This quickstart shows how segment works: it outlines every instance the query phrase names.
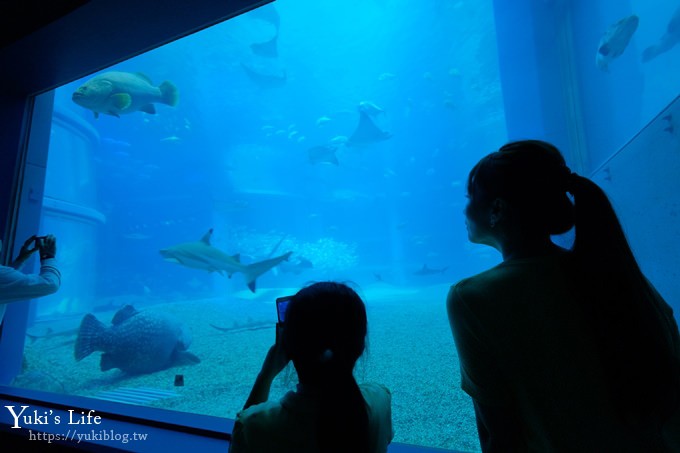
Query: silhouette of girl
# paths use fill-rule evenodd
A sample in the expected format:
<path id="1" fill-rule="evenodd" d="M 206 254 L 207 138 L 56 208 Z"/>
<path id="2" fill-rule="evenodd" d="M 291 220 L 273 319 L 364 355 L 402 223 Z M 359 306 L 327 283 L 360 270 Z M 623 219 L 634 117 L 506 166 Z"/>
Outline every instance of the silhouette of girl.
<path id="1" fill-rule="evenodd" d="M 364 453 L 385 452 L 393 436 L 391 420 L 391 394 L 384 385 L 372 383 L 358 385 L 353 375 L 354 364 L 364 351 L 367 331 L 367 321 L 364 303 L 354 290 L 342 283 L 330 282 L 319 282 L 301 289 L 289 302 L 281 334 L 275 345 L 271 347 L 244 408 L 238 415 L 233 432 L 230 452 L 249 452 L 344 453 L 349 452 Z M 291 359 L 299 377 L 298 390 L 289 392 L 278 402 L 267 401 L 271 383 L 276 376 Z"/>

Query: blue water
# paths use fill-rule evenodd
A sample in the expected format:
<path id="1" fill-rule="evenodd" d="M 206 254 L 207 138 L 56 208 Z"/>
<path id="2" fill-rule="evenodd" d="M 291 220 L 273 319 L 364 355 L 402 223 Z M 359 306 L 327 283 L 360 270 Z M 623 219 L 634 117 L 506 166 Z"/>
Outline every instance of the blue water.
<path id="1" fill-rule="evenodd" d="M 531 16 L 516 8 L 517 22 L 503 23 L 503 2 L 480 1 L 332 0 L 322 1 L 280 0 L 260 11 L 238 17 L 106 69 L 147 74 L 156 86 L 167 79 L 180 89 L 178 106 L 156 105 L 156 115 L 138 112 L 117 117 L 94 114 L 71 101 L 71 94 L 92 74 L 55 90 L 55 109 L 89 132 L 86 149 L 77 159 L 67 153 L 73 145 L 54 122 L 45 197 L 87 208 L 94 219 L 85 226 L 48 213 L 43 220 L 44 233 L 57 233 L 65 279 L 60 293 L 40 300 L 33 311 L 34 320 L 81 315 L 102 305 L 109 310 L 127 302 L 152 305 L 208 298 L 232 303 L 235 297 L 272 298 L 314 279 L 350 280 L 364 288 L 389 287 L 391 292 L 421 290 L 446 322 L 443 307 L 446 285 L 500 262 L 496 251 L 468 243 L 463 218 L 467 173 L 477 160 L 512 138 L 541 138 L 556 141 L 571 163 L 587 174 L 623 145 L 680 92 L 680 45 L 643 65 L 639 54 L 662 36 L 678 2 L 601 1 L 568 6 L 562 1 L 536 2 Z M 276 268 L 257 279 L 257 293 L 250 295 L 241 274 L 228 278 L 164 261 L 158 251 L 179 243 L 198 240 L 212 227 L 212 245 L 249 263 L 291 251 L 293 264 L 301 257 L 313 264 L 295 273 Z M 310 162 L 309 149 L 351 136 L 358 126 L 360 102 L 372 102 L 383 111 L 374 120 L 391 138 L 361 147 L 337 146 L 338 165 Z M 601 35 L 613 22 L 633 13 L 640 15 L 640 26 L 622 56 L 612 61 L 608 74 L 596 68 L 595 55 Z M 537 39 L 536 52 L 499 57 L 499 44 L 506 50 L 519 38 Z M 275 14 L 280 19 L 275 57 L 254 54 L 251 44 L 268 42 L 276 35 Z M 551 21 L 573 24 L 572 35 L 567 40 L 555 30 L 545 42 L 540 37 Z M 582 110 L 564 124 L 569 115 L 554 106 L 578 97 Z M 449 448 L 476 448 L 439 438 L 422 443 Z M 249 77 L 244 65 L 280 79 L 264 81 Z M 559 53 L 565 62 L 559 69 L 549 68 L 547 63 Z M 575 85 L 554 91 L 549 86 L 571 80 Z M 418 276 L 424 265 L 438 272 Z M 63 189 L 66 173 L 74 190 Z M 526 103 L 526 119 L 516 102 Z M 450 376 L 450 388 L 454 388 L 459 376 Z M 475 431 L 470 417 L 466 433 Z M 581 146 L 588 154 L 577 160 Z M 539 121 L 528 112 L 540 111 Z"/>
<path id="2" fill-rule="evenodd" d="M 111 68 L 119 71 L 144 72 L 157 84 L 170 79 L 180 90 L 180 103 L 174 108 L 157 104 L 157 116 L 139 112 L 117 118 L 103 114 L 99 119 L 70 101 L 70 95 L 86 78 L 57 90 L 57 104 L 85 118 L 98 131 L 101 141 L 93 153 L 96 168 L 98 199 L 96 205 L 107 217 L 99 249 L 106 274 L 98 288 L 103 292 L 135 291 L 145 286 L 155 292 L 187 291 L 185 283 L 195 278 L 207 283 L 207 276 L 159 261 L 158 250 L 179 242 L 197 240 L 210 228 L 214 228 L 214 244 L 225 251 L 242 254 L 244 261 L 266 258 L 278 240 L 285 238 L 277 252 L 291 251 L 311 261 L 315 270 L 299 277 L 264 275 L 258 285 L 294 285 L 311 278 L 355 277 L 361 283 L 374 281 L 376 272 L 385 279 L 419 282 L 412 274 L 426 264 L 432 268 L 456 267 L 469 249 L 461 216 L 467 171 L 478 157 L 503 142 L 503 108 L 495 58 L 495 45 L 490 4 L 472 7 L 459 2 L 437 2 L 405 13 L 405 3 L 348 3 L 327 2 L 317 5 L 289 1 L 274 5 L 280 17 L 279 58 L 268 60 L 253 54 L 249 44 L 269 40 L 275 31 L 270 22 L 245 15 Z M 388 140 L 359 148 L 340 148 L 337 153 L 339 165 L 309 163 L 308 148 L 327 144 L 335 136 L 350 136 L 359 123 L 358 103 L 370 100 L 385 111 L 378 122 L 394 136 Z M 249 79 L 241 64 L 253 61 L 284 69 L 287 77 L 284 87 L 263 87 Z M 323 116 L 331 119 L 319 128 L 316 123 Z M 451 280 L 451 273 L 438 275 L 438 280 Z"/>

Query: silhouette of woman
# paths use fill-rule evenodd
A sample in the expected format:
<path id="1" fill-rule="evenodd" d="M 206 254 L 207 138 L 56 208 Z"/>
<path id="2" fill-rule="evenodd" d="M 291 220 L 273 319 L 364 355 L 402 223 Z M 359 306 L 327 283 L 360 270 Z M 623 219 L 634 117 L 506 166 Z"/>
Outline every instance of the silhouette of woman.
<path id="1" fill-rule="evenodd" d="M 486 452 L 548 451 L 680 451 L 680 335 L 670 307 L 640 271 L 616 215 L 604 192 L 593 181 L 570 172 L 561 153 L 550 143 L 528 140 L 510 143 L 481 159 L 470 172 L 467 187 L 469 201 L 465 211 L 469 241 L 492 246 L 502 253 L 503 263 L 452 286 L 447 301 L 449 320 L 459 356 L 463 390 L 473 398 L 482 450 Z M 549 236 L 566 232 L 575 226 L 575 242 L 570 251 L 555 245 Z"/>

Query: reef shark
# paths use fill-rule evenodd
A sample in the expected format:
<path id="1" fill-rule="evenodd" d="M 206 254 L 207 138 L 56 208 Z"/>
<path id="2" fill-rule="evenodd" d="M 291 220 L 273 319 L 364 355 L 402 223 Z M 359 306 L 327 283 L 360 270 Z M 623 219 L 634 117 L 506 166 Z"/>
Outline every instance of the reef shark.
<path id="1" fill-rule="evenodd" d="M 436 269 L 430 268 L 425 263 L 422 268 L 418 270 L 413 273 L 415 275 L 421 276 L 425 276 L 437 274 L 441 273 L 443 274 L 448 268 L 448 266 L 440 269 Z"/>
<path id="2" fill-rule="evenodd" d="M 210 242 L 213 231 L 212 227 L 199 241 L 182 243 L 160 250 L 160 254 L 164 257 L 166 261 L 178 263 L 186 267 L 204 270 L 211 272 L 217 272 L 221 275 L 227 275 L 230 279 L 234 273 L 243 273 L 248 287 L 254 294 L 256 288 L 256 279 L 283 261 L 287 261 L 293 252 L 288 252 L 279 256 L 249 264 L 240 263 L 240 254 L 229 255 L 212 246 Z"/>

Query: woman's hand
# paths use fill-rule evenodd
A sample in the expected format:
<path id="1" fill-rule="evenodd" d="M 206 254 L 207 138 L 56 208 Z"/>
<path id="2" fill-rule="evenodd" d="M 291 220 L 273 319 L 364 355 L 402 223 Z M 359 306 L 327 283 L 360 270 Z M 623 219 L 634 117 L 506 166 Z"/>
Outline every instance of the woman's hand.
<path id="1" fill-rule="evenodd" d="M 40 250 L 40 254 L 41 260 L 44 259 L 55 258 L 57 249 L 56 248 L 56 237 L 50 234 L 44 237 L 36 243 L 36 247 Z"/>
<path id="2" fill-rule="evenodd" d="M 36 242 L 36 235 L 33 235 L 25 241 L 23 245 L 20 250 L 19 254 L 11 265 L 15 269 L 19 269 L 23 264 L 34 252 L 38 250 Z M 35 245 L 32 247 L 30 246 Z"/>

